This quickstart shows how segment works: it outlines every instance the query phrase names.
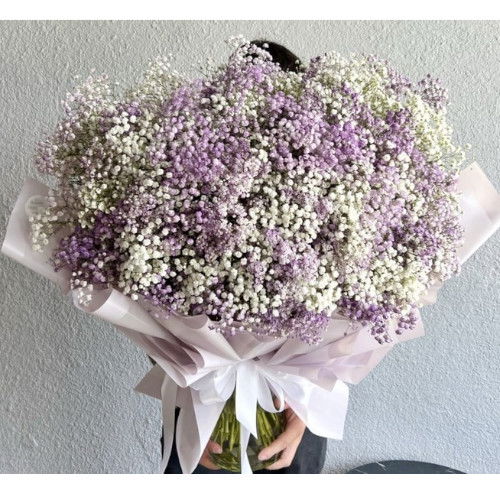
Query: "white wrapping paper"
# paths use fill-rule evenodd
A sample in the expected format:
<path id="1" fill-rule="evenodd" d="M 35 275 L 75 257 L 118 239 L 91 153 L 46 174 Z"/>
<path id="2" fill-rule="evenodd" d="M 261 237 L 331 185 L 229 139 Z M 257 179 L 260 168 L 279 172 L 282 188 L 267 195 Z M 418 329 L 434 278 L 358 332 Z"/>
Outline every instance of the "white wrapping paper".
<path id="1" fill-rule="evenodd" d="M 105 290 L 94 290 L 89 305 L 81 306 L 71 291 L 75 306 L 111 323 L 152 357 L 157 363 L 136 387 L 138 391 L 161 400 L 164 426 L 164 453 L 160 471 L 164 470 L 172 448 L 176 405 L 180 408 L 176 432 L 176 445 L 183 473 L 191 473 L 197 465 L 226 401 L 236 388 L 236 414 L 241 427 L 242 473 L 252 473 L 245 451 L 250 435 L 256 435 L 256 403 L 268 411 L 281 411 L 285 401 L 316 435 L 341 440 L 348 401 L 348 383 L 356 384 L 365 377 L 397 343 L 423 335 L 424 331 L 420 315 L 415 329 L 400 336 L 393 334 L 394 343 L 381 345 L 370 335 L 367 327 L 337 315 L 333 317 L 321 343 L 311 346 L 294 339 L 262 337 L 246 332 L 228 338 L 210 329 L 210 320 L 205 316 L 185 317 L 174 314 L 165 319 L 157 317 L 146 306 L 110 288 Z M 463 212 L 462 222 L 465 228 L 465 244 L 460 250 L 460 261 L 464 262 L 500 227 L 500 196 L 477 165 L 473 164 L 462 172 L 458 186 Z M 61 234 L 56 235 L 44 253 L 36 253 L 31 248 L 27 209 L 47 194 L 47 187 L 28 178 L 16 203 L 8 225 L 2 252 L 58 284 L 64 293 L 69 293 L 68 272 L 54 272 L 48 259 Z M 442 283 L 434 283 L 422 298 L 421 305 L 432 304 Z M 280 407 L 275 408 L 272 396 L 277 396 Z"/>

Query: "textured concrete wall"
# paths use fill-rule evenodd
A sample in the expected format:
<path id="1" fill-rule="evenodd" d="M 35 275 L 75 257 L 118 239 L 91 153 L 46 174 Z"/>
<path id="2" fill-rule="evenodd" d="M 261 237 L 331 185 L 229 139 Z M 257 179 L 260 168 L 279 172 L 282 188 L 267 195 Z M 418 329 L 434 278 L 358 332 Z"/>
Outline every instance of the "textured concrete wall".
<path id="1" fill-rule="evenodd" d="M 474 145 L 471 159 L 477 160 L 494 184 L 500 189 L 499 148 L 499 22 L 211 22 L 0 22 L 0 91 L 2 122 L 0 129 L 1 201 L 0 233 L 3 239 L 7 218 L 26 175 L 33 175 L 31 160 L 35 141 L 52 128 L 60 112 L 59 100 L 70 87 L 74 73 L 87 74 L 93 67 L 127 84 L 136 79 L 150 58 L 169 50 L 178 55 L 178 68 L 195 73 L 192 64 L 208 56 L 223 62 L 230 50 L 222 41 L 239 32 L 250 38 L 264 37 L 284 43 L 304 59 L 333 48 L 341 52 L 373 52 L 386 57 L 414 79 L 429 72 L 442 78 L 451 91 L 450 119 L 455 123 L 457 139 Z M 131 391 L 149 366 L 144 355 L 123 336 L 64 302 L 53 285 L 2 255 L 0 259 L 1 285 L 0 362 L 0 473 L 156 473 L 159 461 L 160 413 L 158 403 Z M 500 234 L 495 236 L 468 262 L 461 275 L 445 285 L 438 304 L 423 310 L 427 336 L 398 346 L 361 385 L 352 388 L 344 441 L 330 443 L 326 472 L 340 472 L 369 461 L 389 459 L 411 459 L 437 462 L 472 473 L 500 472 L 498 381 L 499 329 L 498 248 Z"/>

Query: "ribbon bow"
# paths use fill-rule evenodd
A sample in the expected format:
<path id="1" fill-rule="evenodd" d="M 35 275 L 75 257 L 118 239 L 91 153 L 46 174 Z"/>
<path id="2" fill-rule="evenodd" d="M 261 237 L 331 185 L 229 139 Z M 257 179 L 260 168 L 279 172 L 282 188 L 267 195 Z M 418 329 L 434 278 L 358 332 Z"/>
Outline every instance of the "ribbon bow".
<path id="1" fill-rule="evenodd" d="M 348 401 L 348 386 L 340 380 L 335 380 L 330 391 L 313 383 L 304 377 L 282 372 L 274 366 L 264 363 L 259 359 L 242 359 L 229 365 L 217 367 L 185 386 L 181 386 L 163 370 L 164 360 L 156 359 L 158 365 L 152 369 L 136 388 L 138 391 L 161 398 L 164 427 L 164 444 L 162 462 L 162 471 L 167 466 L 173 443 L 173 430 L 175 426 L 175 406 L 181 406 L 177 428 L 177 449 L 181 466 L 183 472 L 190 473 L 195 469 L 208 442 L 219 417 L 227 401 L 235 390 L 235 409 L 236 417 L 240 424 L 240 460 L 242 474 L 252 472 L 246 451 L 250 436 L 258 437 L 256 421 L 257 403 L 267 412 L 277 412 L 285 410 L 285 399 L 290 406 L 308 426 L 313 433 L 335 439 L 341 439 Z M 192 439 L 193 429 L 198 430 L 198 439 L 194 443 Z M 278 403 L 276 408 L 274 396 Z M 312 412 L 316 418 L 311 418 Z"/>

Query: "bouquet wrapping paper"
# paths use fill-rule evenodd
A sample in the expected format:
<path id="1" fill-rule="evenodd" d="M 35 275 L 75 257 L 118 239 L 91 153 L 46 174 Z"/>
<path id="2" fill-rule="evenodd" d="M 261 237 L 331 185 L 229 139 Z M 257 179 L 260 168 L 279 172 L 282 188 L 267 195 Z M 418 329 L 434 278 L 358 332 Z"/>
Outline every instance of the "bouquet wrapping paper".
<path id="1" fill-rule="evenodd" d="M 419 315 L 415 329 L 402 335 L 393 334 L 394 342 L 381 345 L 369 334 L 369 327 L 338 315 L 332 317 L 322 341 L 313 346 L 296 339 L 262 336 L 249 332 L 227 337 L 209 327 L 211 322 L 206 315 L 188 317 L 175 314 L 162 315 L 143 302 L 132 300 L 115 289 L 93 290 L 90 302 L 84 306 L 78 302 L 76 294 L 70 291 L 68 274 L 64 269 L 56 273 L 48 259 L 64 230 L 54 236 L 43 253 L 32 251 L 28 216 L 48 193 L 48 188 L 35 180 L 27 179 L 11 214 L 2 248 L 2 252 L 59 285 L 63 293 L 70 295 L 77 308 L 108 321 L 139 346 L 157 363 L 136 387 L 137 391 L 161 400 L 165 441 L 161 467 L 163 472 L 172 450 L 176 406 L 180 408 L 176 432 L 176 445 L 183 473 L 190 473 L 195 469 L 226 402 L 235 390 L 236 417 L 240 423 L 241 469 L 243 473 L 252 473 L 245 449 L 251 434 L 256 435 L 256 409 L 257 403 L 266 411 L 274 412 L 283 410 L 285 401 L 316 435 L 341 440 L 348 403 L 348 383 L 355 384 L 362 380 L 397 343 L 424 335 L 424 328 Z M 500 196 L 476 163 L 462 171 L 457 188 L 461 192 L 462 222 L 464 229 L 464 244 L 459 250 L 460 262 L 464 263 L 500 226 Z M 436 281 L 421 299 L 421 306 L 435 302 L 441 283 Z"/>

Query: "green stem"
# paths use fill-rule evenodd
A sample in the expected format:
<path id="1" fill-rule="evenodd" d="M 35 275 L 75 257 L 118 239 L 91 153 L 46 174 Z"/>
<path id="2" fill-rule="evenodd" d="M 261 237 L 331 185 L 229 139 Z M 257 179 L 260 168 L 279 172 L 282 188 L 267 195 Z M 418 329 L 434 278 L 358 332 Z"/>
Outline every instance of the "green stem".
<path id="1" fill-rule="evenodd" d="M 221 445 L 223 452 L 219 454 L 212 454 L 211 457 L 213 462 L 220 467 L 235 472 L 240 472 L 241 468 L 240 459 L 240 424 L 236 418 L 235 409 L 235 395 L 233 393 L 226 403 L 212 434 L 211 439 Z M 249 445 L 247 451 L 252 469 L 255 470 L 266 467 L 278 459 L 279 455 L 272 458 L 261 463 L 257 458 L 259 452 L 277 438 L 277 437 L 284 429 L 285 421 L 283 412 L 279 413 L 273 413 L 267 412 L 257 405 L 256 414 L 256 421 L 258 437 L 250 437 Z"/>

